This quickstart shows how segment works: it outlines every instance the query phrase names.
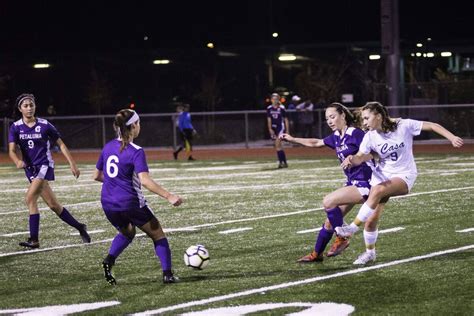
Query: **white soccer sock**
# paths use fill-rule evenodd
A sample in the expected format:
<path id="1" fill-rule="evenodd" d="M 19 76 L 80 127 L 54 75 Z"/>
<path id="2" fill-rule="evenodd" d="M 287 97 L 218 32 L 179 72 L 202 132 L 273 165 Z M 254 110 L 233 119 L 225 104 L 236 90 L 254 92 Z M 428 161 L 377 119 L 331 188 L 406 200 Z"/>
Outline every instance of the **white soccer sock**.
<path id="1" fill-rule="evenodd" d="M 367 204 L 368 203 L 364 203 L 361 207 L 357 215 L 357 218 L 362 222 L 366 222 L 369 217 L 375 212 L 375 209 L 370 208 Z"/>
<path id="2" fill-rule="evenodd" d="M 370 232 L 366 230 L 364 230 L 363 235 L 364 233 L 364 237 L 366 248 L 370 246 L 374 246 L 374 249 L 378 236 L 378 230 L 374 231 L 375 232 Z M 367 251 L 371 250 L 375 250 L 373 249 L 367 249 Z"/>

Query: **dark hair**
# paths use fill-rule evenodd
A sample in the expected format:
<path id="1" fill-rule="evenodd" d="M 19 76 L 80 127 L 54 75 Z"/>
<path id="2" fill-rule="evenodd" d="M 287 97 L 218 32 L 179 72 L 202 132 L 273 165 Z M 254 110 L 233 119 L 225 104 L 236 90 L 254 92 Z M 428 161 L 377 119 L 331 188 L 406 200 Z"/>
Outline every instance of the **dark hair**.
<path id="1" fill-rule="evenodd" d="M 361 109 L 361 111 L 368 110 L 373 113 L 380 114 L 382 117 L 382 130 L 384 133 L 391 132 L 395 131 L 397 127 L 397 122 L 393 121 L 389 116 L 387 108 L 382 105 L 381 103 L 374 101 L 372 102 L 367 102 Z"/>
<path id="2" fill-rule="evenodd" d="M 129 109 L 122 109 L 116 114 L 113 125 L 118 137 L 121 139 L 121 143 L 120 152 L 122 152 L 125 147 L 130 143 L 131 133 L 131 127 L 132 125 L 127 126 L 126 123 L 134 114 L 134 111 Z"/>
<path id="3" fill-rule="evenodd" d="M 336 102 L 333 102 L 325 109 L 330 108 L 334 108 L 340 115 L 345 114 L 345 117 L 346 125 L 349 126 L 360 128 L 362 124 L 361 125 L 361 120 L 360 115 L 357 114 L 359 113 L 354 113 L 352 112 L 346 107 L 340 103 Z"/>
<path id="4" fill-rule="evenodd" d="M 34 95 L 29 93 L 23 93 L 18 96 L 16 100 L 16 106 L 19 107 L 24 100 L 28 99 L 32 100 L 33 103 L 36 104 Z"/>

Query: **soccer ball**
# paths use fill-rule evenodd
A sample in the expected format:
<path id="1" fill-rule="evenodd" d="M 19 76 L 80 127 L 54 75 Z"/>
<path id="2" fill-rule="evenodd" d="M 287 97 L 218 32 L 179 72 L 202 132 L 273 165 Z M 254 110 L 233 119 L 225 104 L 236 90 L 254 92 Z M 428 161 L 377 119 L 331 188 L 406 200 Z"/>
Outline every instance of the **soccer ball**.
<path id="1" fill-rule="evenodd" d="M 184 261 L 186 265 L 192 268 L 201 270 L 205 268 L 209 263 L 209 253 L 207 249 L 202 245 L 194 245 L 192 246 L 191 246 L 185 251 L 184 256 Z"/>

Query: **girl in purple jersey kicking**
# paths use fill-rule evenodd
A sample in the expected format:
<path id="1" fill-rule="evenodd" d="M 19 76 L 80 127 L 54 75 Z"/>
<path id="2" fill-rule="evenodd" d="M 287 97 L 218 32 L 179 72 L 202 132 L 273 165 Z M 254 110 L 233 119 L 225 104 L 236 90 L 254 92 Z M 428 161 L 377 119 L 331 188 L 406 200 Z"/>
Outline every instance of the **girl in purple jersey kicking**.
<path id="1" fill-rule="evenodd" d="M 54 163 L 51 153 L 51 146 L 56 142 L 69 163 L 73 175 L 78 178 L 80 174 L 75 162 L 68 149 L 60 137 L 59 133 L 53 125 L 46 120 L 35 117 L 36 106 L 33 94 L 23 94 L 18 97 L 16 102 L 18 109 L 22 115 L 21 119 L 16 121 L 11 125 L 9 133 L 9 156 L 19 170 L 23 168 L 30 183 L 27 191 L 25 200 L 29 211 L 29 224 L 30 236 L 27 241 L 19 243 L 20 245 L 29 248 L 39 248 L 39 230 L 40 216 L 37 201 L 40 196 L 53 211 L 65 222 L 78 230 L 84 243 L 90 243 L 91 240 L 86 230 L 86 225 L 80 223 L 59 203 L 48 182 L 54 180 Z M 17 145 L 21 151 L 21 158 L 17 153 Z"/>
<path id="2" fill-rule="evenodd" d="M 158 220 L 148 206 L 141 189 L 142 185 L 150 191 L 165 199 L 174 206 L 178 206 L 183 202 L 180 197 L 169 192 L 154 181 L 150 176 L 144 150 L 132 142 L 140 134 L 140 122 L 138 114 L 134 110 L 124 109 L 116 114 L 114 124 L 118 137 L 105 145 L 97 163 L 94 177 L 96 181 L 102 182 L 101 199 L 102 207 L 109 222 L 117 229 L 118 233 L 112 242 L 107 256 L 102 263 L 106 280 L 111 284 L 116 284 L 116 280 L 112 274 L 112 268 L 117 258 L 132 241 L 135 235 L 137 226 L 153 240 L 155 252 L 161 263 L 164 283 L 174 283 L 179 280 L 173 275 L 171 268 L 171 253 L 168 241 Z"/>
<path id="3" fill-rule="evenodd" d="M 319 232 L 315 245 L 314 250 L 309 254 L 300 258 L 298 262 L 304 263 L 313 262 L 322 262 L 324 250 L 334 234 L 334 228 L 342 225 L 344 216 L 352 209 L 355 204 L 362 204 L 367 198 L 370 188 L 369 180 L 372 174 L 372 168 L 365 163 L 360 165 L 357 169 L 344 170 L 347 180 L 345 186 L 325 196 L 323 200 L 323 206 L 327 214 L 327 219 Z M 288 134 L 281 135 L 281 139 L 309 147 L 322 147 L 326 146 L 334 149 L 339 160 L 341 162 L 348 156 L 358 152 L 360 144 L 365 134 L 358 126 L 358 120 L 346 107 L 338 103 L 333 103 L 326 108 L 326 121 L 333 133 L 323 139 L 311 138 L 295 138 Z M 329 257 L 338 255 L 349 246 L 349 239 L 337 236 L 336 240 L 326 255 Z M 383 202 L 378 208 L 373 221 L 370 221 L 366 224 L 376 228 L 376 221 L 383 208 Z M 371 242 L 371 237 L 367 235 L 366 244 Z"/>

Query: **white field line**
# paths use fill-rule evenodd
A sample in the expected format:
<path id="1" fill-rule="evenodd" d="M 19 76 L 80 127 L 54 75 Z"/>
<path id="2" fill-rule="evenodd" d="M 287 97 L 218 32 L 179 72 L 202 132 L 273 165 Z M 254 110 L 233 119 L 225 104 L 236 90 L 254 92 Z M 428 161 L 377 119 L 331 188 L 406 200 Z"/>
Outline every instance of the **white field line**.
<path id="1" fill-rule="evenodd" d="M 406 229 L 403 227 L 395 227 L 393 228 L 381 230 L 380 229 L 379 234 L 389 233 L 394 232 L 400 231 Z"/>
<path id="2" fill-rule="evenodd" d="M 468 229 L 458 230 L 455 232 L 461 233 L 465 233 L 474 231 L 474 228 L 466 228 Z"/>
<path id="3" fill-rule="evenodd" d="M 88 233 L 89 235 L 101 233 L 106 231 L 103 229 L 96 229 L 98 230 L 94 230 L 88 231 Z M 72 236 L 79 236 L 79 232 L 74 232 L 69 234 Z"/>
<path id="4" fill-rule="evenodd" d="M 154 315 L 166 312 L 192 307 L 206 305 L 212 303 L 258 294 L 265 292 L 273 291 L 318 282 L 350 275 L 353 275 L 394 266 L 418 261 L 463 251 L 474 249 L 474 244 L 462 247 L 435 252 L 424 255 L 412 257 L 375 265 L 350 270 L 342 272 L 300 280 L 297 281 L 284 283 L 258 288 L 248 290 L 209 298 L 165 307 L 153 310 L 148 310 L 140 313 L 132 314 L 136 316 L 143 315 Z"/>
<path id="5" fill-rule="evenodd" d="M 230 234 L 240 232 L 251 230 L 254 228 L 250 227 L 244 227 L 242 228 L 233 229 L 221 231 L 217 232 L 220 234 Z"/>
<path id="6" fill-rule="evenodd" d="M 188 231 L 201 228 L 210 227 L 221 225 L 237 223 L 253 221 L 257 221 L 263 219 L 276 218 L 280 217 L 284 217 L 307 213 L 317 211 L 323 210 L 323 208 L 312 208 L 314 209 L 309 209 L 291 212 L 276 214 L 269 215 L 257 217 L 223 221 L 221 222 L 209 223 L 185 227 L 179 228 L 182 231 Z M 9 253 L 0 254 L 0 257 L 4 257 L 8 256 L 28 254 L 36 252 L 40 252 L 52 250 L 60 249 L 83 246 L 85 244 L 81 244 L 77 245 L 71 245 L 55 247 L 39 249 Z M 414 196 L 438 193 L 450 191 L 454 191 L 465 190 L 473 189 L 474 187 L 460 187 L 462 188 L 457 188 L 424 192 L 414 193 L 403 196 L 393 197 L 396 198 L 404 198 Z M 109 242 L 113 239 L 106 239 L 93 242 L 90 244 L 97 244 L 102 243 Z M 135 236 L 139 237 L 140 233 Z"/>
<path id="7" fill-rule="evenodd" d="M 12 237 L 20 235 L 26 235 L 30 233 L 29 231 L 26 231 L 22 232 L 17 232 L 4 234 L 0 235 L 0 237 Z"/>
<path id="8" fill-rule="evenodd" d="M 297 234 L 302 234 L 315 232 L 319 232 L 322 228 L 323 227 L 320 227 L 316 228 L 304 230 L 298 231 L 297 230 Z"/>
<path id="9" fill-rule="evenodd" d="M 319 183 L 344 182 L 341 180 L 315 180 L 313 181 L 305 181 L 285 183 L 267 184 L 261 185 L 239 186 L 221 187 L 197 189 L 193 190 L 189 190 L 181 192 L 177 191 L 176 194 L 187 194 L 208 192 L 229 191 L 248 189 L 254 190 L 255 189 L 259 189 L 277 187 L 283 187 L 301 185 L 306 185 Z M 71 207 L 87 205 L 91 205 L 100 204 L 100 200 L 99 200 L 69 204 L 63 206 L 67 207 Z M 28 210 L 18 210 L 20 211 L 0 212 L 0 215 L 4 215 L 13 214 L 24 213 Z M 41 211 L 49 210 L 49 207 L 43 207 L 38 209 Z M 147 199 L 157 197 L 154 195 L 147 195 L 145 196 Z"/>
<path id="10" fill-rule="evenodd" d="M 97 183 L 91 182 L 92 183 L 82 184 L 75 184 L 69 185 L 55 186 L 53 185 L 51 186 L 54 192 L 58 191 L 75 190 L 76 188 L 97 186 L 101 185 L 101 183 Z M 26 193 L 27 189 L 26 186 L 25 188 L 21 188 L 11 189 L 2 190 L 0 193 Z"/>

